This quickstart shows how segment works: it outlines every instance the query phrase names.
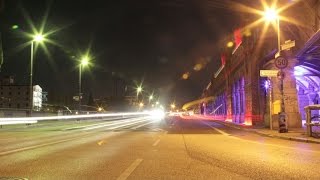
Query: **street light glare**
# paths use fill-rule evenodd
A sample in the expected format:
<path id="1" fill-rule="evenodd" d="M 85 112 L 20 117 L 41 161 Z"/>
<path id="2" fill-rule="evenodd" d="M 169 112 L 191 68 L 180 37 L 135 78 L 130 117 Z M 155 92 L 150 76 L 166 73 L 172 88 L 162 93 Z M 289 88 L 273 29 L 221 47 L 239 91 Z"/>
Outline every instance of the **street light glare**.
<path id="1" fill-rule="evenodd" d="M 81 65 L 86 66 L 89 64 L 89 60 L 88 57 L 83 57 L 81 60 Z"/>
<path id="2" fill-rule="evenodd" d="M 269 21 L 273 21 L 277 19 L 278 18 L 278 14 L 276 10 L 277 9 L 269 8 L 265 10 L 264 15 L 265 20 Z"/>
<path id="3" fill-rule="evenodd" d="M 137 90 L 138 94 L 139 93 L 142 91 L 142 87 L 138 87 Z"/>
<path id="4" fill-rule="evenodd" d="M 42 42 L 44 40 L 44 36 L 41 34 L 36 34 L 33 39 L 34 41 L 38 42 Z"/>

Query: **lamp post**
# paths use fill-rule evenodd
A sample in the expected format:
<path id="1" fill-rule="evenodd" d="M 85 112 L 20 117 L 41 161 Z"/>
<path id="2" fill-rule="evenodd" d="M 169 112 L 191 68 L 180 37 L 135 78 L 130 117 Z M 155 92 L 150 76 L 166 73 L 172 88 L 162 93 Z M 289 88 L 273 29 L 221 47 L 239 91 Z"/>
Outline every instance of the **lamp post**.
<path id="1" fill-rule="evenodd" d="M 173 102 L 170 106 L 172 110 L 173 109 L 174 110 L 176 106 Z"/>
<path id="2" fill-rule="evenodd" d="M 30 73 L 29 77 L 30 75 L 29 81 L 30 79 L 29 86 L 29 96 L 30 108 L 30 112 L 29 116 L 32 116 L 33 106 L 33 69 L 34 53 L 34 42 L 41 42 L 45 40 L 44 35 L 40 34 L 35 34 L 37 35 L 34 35 L 32 40 L 31 42 L 30 65 Z"/>
<path id="3" fill-rule="evenodd" d="M 265 10 L 264 15 L 265 20 L 270 22 L 271 21 L 276 21 L 277 31 L 277 45 L 278 51 L 276 55 L 275 56 L 276 60 L 281 54 L 281 44 L 280 39 L 281 41 L 280 32 L 280 18 L 276 9 L 272 8 L 269 8 Z M 285 117 L 286 117 L 285 113 L 284 94 L 284 79 L 283 74 L 284 76 L 283 70 L 284 69 L 280 68 L 280 79 L 279 77 L 280 82 L 280 86 L 281 102 L 281 110 L 279 118 L 279 122 L 283 120 L 284 123 L 286 123 Z M 285 127 L 284 131 L 279 127 L 279 132 L 288 132 L 287 131 L 287 127 Z M 270 123 L 271 127 L 270 127 L 272 130 L 272 123 Z M 272 121 L 272 119 L 270 116 L 270 121 Z M 270 106 L 270 110 L 271 112 L 271 108 Z M 271 90 L 270 93 L 272 93 Z M 271 96 L 270 99 L 272 99 Z M 280 124 L 279 125 L 280 127 Z"/>
<path id="4" fill-rule="evenodd" d="M 136 100 L 138 104 L 139 101 L 139 94 L 142 93 L 143 89 L 141 85 L 137 87 L 136 90 Z"/>
<path id="5" fill-rule="evenodd" d="M 149 105 L 153 99 L 153 95 L 152 93 L 149 97 Z"/>
<path id="6" fill-rule="evenodd" d="M 79 65 L 79 105 L 78 110 L 80 115 L 81 111 L 81 102 L 82 96 L 81 98 L 82 94 L 82 68 L 88 65 L 89 63 L 89 58 L 86 56 L 82 57 L 82 58 Z"/>
<path id="7" fill-rule="evenodd" d="M 279 55 L 281 50 L 280 39 L 280 20 L 277 10 L 273 8 L 267 8 L 264 13 L 264 19 L 269 22 L 274 21 L 276 21 L 277 31 L 277 39 L 278 51 Z"/>

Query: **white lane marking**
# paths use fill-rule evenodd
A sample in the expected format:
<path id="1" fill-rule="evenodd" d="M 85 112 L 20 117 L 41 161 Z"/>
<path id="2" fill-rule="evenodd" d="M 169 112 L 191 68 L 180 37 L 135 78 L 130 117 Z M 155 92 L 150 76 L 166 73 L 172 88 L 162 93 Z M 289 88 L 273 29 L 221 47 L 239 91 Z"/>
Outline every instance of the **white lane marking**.
<path id="1" fill-rule="evenodd" d="M 139 120 L 141 121 L 136 121 L 132 123 L 124 124 L 119 126 L 107 128 L 109 131 L 109 129 L 113 130 L 118 129 L 120 128 L 129 126 L 144 122 L 147 120 Z"/>
<path id="2" fill-rule="evenodd" d="M 126 180 L 132 173 L 140 164 L 143 160 L 144 159 L 136 159 L 121 175 L 116 179 L 119 180 Z"/>
<path id="3" fill-rule="evenodd" d="M 154 122 L 147 122 L 147 123 L 140 125 L 136 126 L 130 129 L 134 129 L 135 130 L 136 129 L 147 125 L 152 123 Z"/>
<path id="4" fill-rule="evenodd" d="M 64 130 L 68 130 L 77 129 L 89 127 L 96 126 L 103 124 L 107 124 L 114 123 L 114 121 L 118 122 L 123 121 L 127 121 L 129 119 L 133 119 L 131 118 L 127 118 L 123 119 L 119 120 L 121 119 L 107 119 L 107 122 L 98 123 L 86 125 L 73 127 L 62 129 Z M 102 119 L 101 121 L 106 121 Z"/>
<path id="5" fill-rule="evenodd" d="M 155 128 L 154 130 L 158 131 L 162 131 L 160 132 L 165 131 L 163 129 L 159 128 Z"/>
<path id="6" fill-rule="evenodd" d="M 75 139 L 79 139 L 79 137 L 74 138 L 66 139 L 63 140 L 47 143 L 35 145 L 21 148 L 7 151 L 1 152 L 0 151 L 0 156 L 6 155 L 9 154 L 23 151 L 27 150 L 34 149 L 42 147 L 56 144 L 65 142 L 70 141 Z"/>
<path id="7" fill-rule="evenodd" d="M 215 130 L 222 134 L 223 135 L 231 135 L 227 133 L 215 127 L 214 127 L 207 123 L 203 121 L 200 121 L 203 123 Z"/>
<path id="8" fill-rule="evenodd" d="M 158 140 L 154 142 L 152 146 L 157 146 L 159 144 L 160 140 L 159 138 Z"/>
<path id="9" fill-rule="evenodd" d="M 83 130 L 90 130 L 99 128 L 111 126 L 116 125 L 124 124 L 129 123 L 135 121 L 133 122 L 138 122 L 135 120 L 139 120 L 142 121 L 140 120 L 144 118 L 134 118 L 136 119 L 123 120 L 110 123 L 104 124 L 104 125 L 88 127 Z"/>

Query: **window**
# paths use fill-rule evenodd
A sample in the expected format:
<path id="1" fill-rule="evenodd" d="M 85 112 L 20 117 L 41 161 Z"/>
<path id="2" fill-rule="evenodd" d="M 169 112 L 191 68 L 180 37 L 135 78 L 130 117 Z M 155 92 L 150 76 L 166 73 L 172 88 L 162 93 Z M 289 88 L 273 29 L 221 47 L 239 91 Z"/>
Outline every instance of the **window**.
<path id="1" fill-rule="evenodd" d="M 12 95 L 12 92 L 10 92 L 7 94 Z"/>
<path id="2" fill-rule="evenodd" d="M 20 108 L 20 104 L 18 102 L 17 107 L 18 108 Z"/>
<path id="3" fill-rule="evenodd" d="M 9 102 L 8 106 L 11 107 L 11 104 Z"/>
<path id="4" fill-rule="evenodd" d="M 26 103 L 26 107 L 30 106 L 28 105 L 30 104 Z"/>
<path id="5" fill-rule="evenodd" d="M 19 90 L 18 95 L 20 95 L 20 91 Z"/>

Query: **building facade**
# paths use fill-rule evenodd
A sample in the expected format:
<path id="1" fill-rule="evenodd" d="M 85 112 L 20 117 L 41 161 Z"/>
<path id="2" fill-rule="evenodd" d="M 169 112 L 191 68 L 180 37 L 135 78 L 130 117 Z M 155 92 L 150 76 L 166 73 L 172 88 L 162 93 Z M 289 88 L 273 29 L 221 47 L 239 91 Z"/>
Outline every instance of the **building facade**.
<path id="1" fill-rule="evenodd" d="M 221 60 L 221 67 L 214 72 L 209 84 L 204 90 L 203 97 L 210 96 L 214 96 L 213 100 L 207 103 L 206 113 L 218 119 L 246 125 L 263 126 L 272 126 L 276 128 L 281 101 L 280 82 L 279 78 L 275 77 L 260 77 L 260 70 L 279 70 L 274 64 L 277 48 L 277 33 L 270 27 L 266 29 L 263 24 L 257 27 L 244 28 L 239 27 L 232 36 L 226 38 L 221 46 L 221 57 L 216 57 Z M 278 1 L 278 7 L 282 7 L 287 6 L 288 8 L 281 13 L 281 16 L 286 17 L 286 21 L 280 18 L 281 45 L 285 44 L 286 41 L 290 40 L 295 42 L 295 46 L 281 51 L 281 55 L 288 60 L 288 66 L 283 70 L 285 75 L 284 80 L 284 103 L 285 111 L 288 116 L 288 127 L 301 127 L 305 114 L 303 107 L 310 104 L 316 104 L 320 103 L 320 54 L 320 34 L 319 30 L 320 18 L 320 0 L 309 0 L 293 2 L 294 1 Z M 225 48 L 225 44 L 229 41 L 233 41 L 235 45 L 230 48 Z M 316 115 L 320 112 L 314 112 Z"/>

